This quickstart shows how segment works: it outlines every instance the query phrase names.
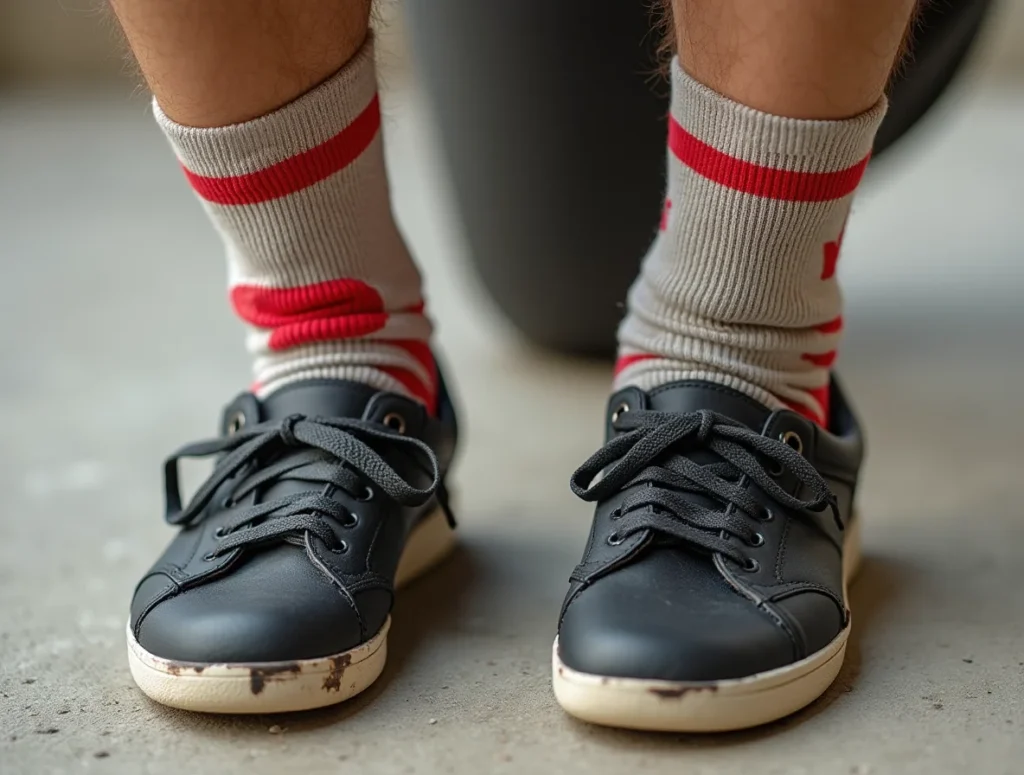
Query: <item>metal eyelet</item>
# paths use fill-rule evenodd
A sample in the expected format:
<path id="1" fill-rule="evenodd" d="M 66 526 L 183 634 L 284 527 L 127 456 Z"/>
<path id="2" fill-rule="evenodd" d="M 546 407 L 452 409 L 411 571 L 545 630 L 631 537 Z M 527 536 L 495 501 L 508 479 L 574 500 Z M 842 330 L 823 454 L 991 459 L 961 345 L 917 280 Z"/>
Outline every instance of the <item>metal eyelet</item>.
<path id="1" fill-rule="evenodd" d="M 399 414 L 395 412 L 390 412 L 384 416 L 382 423 L 398 433 L 404 435 L 406 430 L 406 423 L 404 418 Z"/>
<path id="2" fill-rule="evenodd" d="M 802 438 L 799 434 L 791 430 L 787 430 L 779 435 L 779 440 L 792 448 L 799 454 L 803 453 L 804 446 Z"/>
<path id="3" fill-rule="evenodd" d="M 613 532 L 607 539 L 607 543 L 612 546 L 617 546 L 623 543 L 625 539 L 617 532 Z"/>
<path id="4" fill-rule="evenodd" d="M 356 527 L 359 523 L 359 516 L 355 513 L 349 512 L 346 519 L 340 523 L 343 528 L 352 528 Z"/>
<path id="5" fill-rule="evenodd" d="M 213 533 L 213 537 L 219 540 L 225 538 L 228 533 L 223 526 L 220 526 L 215 529 Z"/>
<path id="6" fill-rule="evenodd" d="M 747 542 L 749 546 L 755 548 L 763 546 L 765 543 L 765 536 L 759 532 L 755 533 L 751 540 Z"/>
<path id="7" fill-rule="evenodd" d="M 630 411 L 630 407 L 628 403 L 623 402 L 614 410 L 611 416 L 611 419 L 613 423 L 617 422 L 622 415 Z"/>
<path id="8" fill-rule="evenodd" d="M 361 502 L 366 502 L 370 501 L 374 498 L 375 494 L 374 490 L 370 486 L 365 486 L 362 494 L 355 499 Z"/>
<path id="9" fill-rule="evenodd" d="M 228 495 L 222 500 L 220 505 L 222 509 L 231 509 L 236 505 L 232 497 L 233 496 Z"/>
<path id="10" fill-rule="evenodd" d="M 622 518 L 623 514 L 621 510 L 617 508 L 610 512 L 609 516 L 611 521 L 616 521 Z"/>
<path id="11" fill-rule="evenodd" d="M 341 540 L 336 547 L 329 548 L 331 552 L 337 554 L 343 554 L 348 552 L 349 548 L 348 542 Z"/>
<path id="12" fill-rule="evenodd" d="M 239 411 L 234 414 L 227 423 L 227 433 L 229 436 L 234 435 L 240 431 L 246 425 L 246 418 L 244 413 Z"/>
<path id="13" fill-rule="evenodd" d="M 211 552 L 206 554 L 203 558 L 204 561 L 209 562 L 216 561 L 217 557 L 216 553 Z"/>
<path id="14" fill-rule="evenodd" d="M 762 514 L 757 518 L 764 522 L 769 522 L 774 521 L 775 515 L 772 509 L 766 506 Z"/>
<path id="15" fill-rule="evenodd" d="M 760 563 L 755 559 L 751 558 L 747 558 L 741 566 L 742 570 L 749 573 L 756 573 L 760 568 Z"/>

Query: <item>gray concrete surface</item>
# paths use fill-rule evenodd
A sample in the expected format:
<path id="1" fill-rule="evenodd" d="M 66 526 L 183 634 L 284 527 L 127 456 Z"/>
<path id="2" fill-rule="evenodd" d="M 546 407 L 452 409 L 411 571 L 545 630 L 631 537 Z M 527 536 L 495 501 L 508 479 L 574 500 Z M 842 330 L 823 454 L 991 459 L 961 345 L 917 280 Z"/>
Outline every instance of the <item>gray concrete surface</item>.
<path id="1" fill-rule="evenodd" d="M 458 475 L 463 548 L 452 562 L 404 593 L 397 607 L 390 664 L 382 680 L 363 696 L 337 709 L 285 717 L 221 718 L 185 714 L 154 705 L 133 688 L 126 665 L 123 630 L 131 586 L 171 535 L 160 519 L 160 461 L 175 445 L 211 433 L 220 404 L 248 381 L 240 331 L 227 312 L 219 248 L 146 113 L 145 100 L 50 93 L 0 95 L 0 492 L 0 772 L 231 773 L 765 773 L 1024 773 L 1024 517 L 1021 513 L 1024 248 L 1020 227 L 1024 204 L 1024 91 L 984 83 L 964 86 L 922 134 L 875 169 L 860 199 L 841 262 L 848 290 L 850 330 L 841 365 L 870 429 L 871 453 L 863 490 L 868 560 L 852 596 L 856 631 L 843 673 L 821 702 L 787 721 L 748 733 L 700 738 L 598 730 L 561 714 L 549 690 L 549 650 L 559 603 L 588 528 L 588 508 L 569 495 L 567 475 L 599 443 L 599 418 L 609 376 L 608 365 L 570 361 L 529 350 L 497 318 L 468 271 L 423 111 L 415 94 L 392 95 L 386 110 L 398 210 L 429 276 L 429 294 L 464 405 L 468 432 Z"/>

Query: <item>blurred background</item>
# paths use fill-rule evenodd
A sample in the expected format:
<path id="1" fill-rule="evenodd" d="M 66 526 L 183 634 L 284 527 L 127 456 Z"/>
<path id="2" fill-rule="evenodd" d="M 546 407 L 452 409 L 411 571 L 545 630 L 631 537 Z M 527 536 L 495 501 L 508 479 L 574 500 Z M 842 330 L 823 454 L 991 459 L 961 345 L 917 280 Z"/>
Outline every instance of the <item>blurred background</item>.
<path id="1" fill-rule="evenodd" d="M 0 0 L 0 489 L 0 770 L 26 773 L 94 770 L 161 773 L 243 766 L 252 771 L 465 772 L 677 771 L 682 760 L 692 772 L 843 773 L 1019 773 L 1024 749 L 1024 597 L 1018 592 L 1024 535 L 1021 501 L 1024 359 L 1024 2 L 996 2 L 963 70 L 935 108 L 872 167 L 855 205 L 840 264 L 848 303 L 848 330 L 839 365 L 866 422 L 871 453 L 861 495 L 869 559 L 853 595 L 855 637 L 842 675 L 823 700 L 793 719 L 752 733 L 696 739 L 596 730 L 563 717 L 550 695 L 548 658 L 559 604 L 589 527 L 589 509 L 568 493 L 568 474 L 598 446 L 611 363 L 537 348 L 522 310 L 514 326 L 487 290 L 479 230 L 461 213 L 444 143 L 452 118 L 425 89 L 424 62 L 435 61 L 446 16 L 430 25 L 432 40 L 411 45 L 411 28 L 447 4 L 383 5 L 379 27 L 387 151 L 398 217 L 423 267 L 442 347 L 465 411 L 467 438 L 457 476 L 463 549 L 453 562 L 404 595 L 397 608 L 393 656 L 383 682 L 344 708 L 279 719 L 218 719 L 189 716 L 148 703 L 133 687 L 125 665 L 123 629 L 132 586 L 171 534 L 161 521 L 160 462 L 177 445 L 212 433 L 220 407 L 249 381 L 241 330 L 228 311 L 220 248 L 151 119 L 147 94 L 123 52 L 114 23 L 95 0 Z"/>

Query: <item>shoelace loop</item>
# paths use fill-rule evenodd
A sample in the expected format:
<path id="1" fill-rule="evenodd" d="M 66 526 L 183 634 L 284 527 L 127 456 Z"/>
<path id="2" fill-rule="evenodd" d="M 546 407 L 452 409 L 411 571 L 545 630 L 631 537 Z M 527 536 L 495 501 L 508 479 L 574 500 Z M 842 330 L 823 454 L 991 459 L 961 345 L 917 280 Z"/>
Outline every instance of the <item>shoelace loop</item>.
<path id="1" fill-rule="evenodd" d="M 400 434 L 379 424 L 360 419 L 313 417 L 296 414 L 280 420 L 245 426 L 232 435 L 185 445 L 164 461 L 166 520 L 175 525 L 193 525 L 206 518 L 214 493 L 229 479 L 239 478 L 227 501 L 236 503 L 256 489 L 285 480 L 307 482 L 311 489 L 239 508 L 229 523 L 221 526 L 219 544 L 212 557 L 238 548 L 278 540 L 301 539 L 304 533 L 313 533 L 331 547 L 338 539 L 323 517 L 344 521 L 349 515 L 343 504 L 329 496 L 331 488 L 341 488 L 356 499 L 364 499 L 370 485 L 403 506 L 423 506 L 436 493 L 447 515 L 438 459 L 431 448 L 420 439 Z M 200 486 L 186 507 L 182 508 L 178 462 L 183 458 L 201 458 L 222 454 L 209 478 Z M 421 489 L 405 480 L 368 442 L 383 441 L 410 454 L 433 480 Z M 322 485 L 322 492 L 314 491 L 315 485 Z M 292 454 L 280 456 L 285 449 Z"/>
<path id="2" fill-rule="evenodd" d="M 737 421 L 708 410 L 681 414 L 643 410 L 623 411 L 612 423 L 618 434 L 579 467 L 569 482 L 574 493 L 583 500 L 599 502 L 625 489 L 645 484 L 624 498 L 613 518 L 617 521 L 614 544 L 635 533 L 648 530 L 727 556 L 742 565 L 751 564 L 741 545 L 727 537 L 736 536 L 749 546 L 758 546 L 764 539 L 757 531 L 757 521 L 771 516 L 744 486 L 749 479 L 775 503 L 789 509 L 819 511 L 829 508 L 839 529 L 844 528 L 835 497 L 818 471 L 800 454 L 786 443 L 758 434 Z M 781 471 L 790 471 L 811 495 L 806 501 L 787 493 L 765 467 L 766 463 Z"/>

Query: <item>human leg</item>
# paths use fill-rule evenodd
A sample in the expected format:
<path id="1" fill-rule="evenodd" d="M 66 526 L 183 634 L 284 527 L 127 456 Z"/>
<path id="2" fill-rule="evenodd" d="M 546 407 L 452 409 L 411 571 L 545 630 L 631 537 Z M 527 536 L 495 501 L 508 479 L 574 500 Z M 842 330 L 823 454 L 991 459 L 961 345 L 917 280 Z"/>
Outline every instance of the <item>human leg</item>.
<path id="1" fill-rule="evenodd" d="M 863 448 L 859 428 L 830 372 L 843 322 L 835 268 L 844 223 L 884 110 L 882 91 L 909 22 L 914 3 L 797 0 L 769 6 L 746 1 L 675 0 L 681 57 L 673 62 L 669 149 L 669 183 L 662 226 L 630 295 L 607 421 L 608 443 L 572 477 L 576 494 L 597 504 L 592 535 L 563 608 L 554 655 L 556 695 L 569 712 L 597 723 L 681 731 L 736 729 L 770 721 L 804 706 L 825 690 L 840 668 L 849 630 L 845 585 L 855 565 L 857 528 L 851 507 Z"/>
<path id="2" fill-rule="evenodd" d="M 273 712 L 336 703 L 366 688 L 382 670 L 394 587 L 440 559 L 452 542 L 442 484 L 455 442 L 454 419 L 431 353 L 420 278 L 392 216 L 383 158 L 372 41 L 367 35 L 368 0 L 321 0 L 297 4 L 279 0 L 162 3 L 158 0 L 115 0 L 114 8 L 155 96 L 155 113 L 190 182 L 226 245 L 231 306 L 248 326 L 256 383 L 225 410 L 220 438 L 181 449 L 166 466 L 168 520 L 183 529 L 136 589 L 128 637 L 132 674 L 150 697 L 178 707 L 219 712 Z M 184 507 L 178 500 L 177 457 L 219 455 L 213 475 Z"/>

